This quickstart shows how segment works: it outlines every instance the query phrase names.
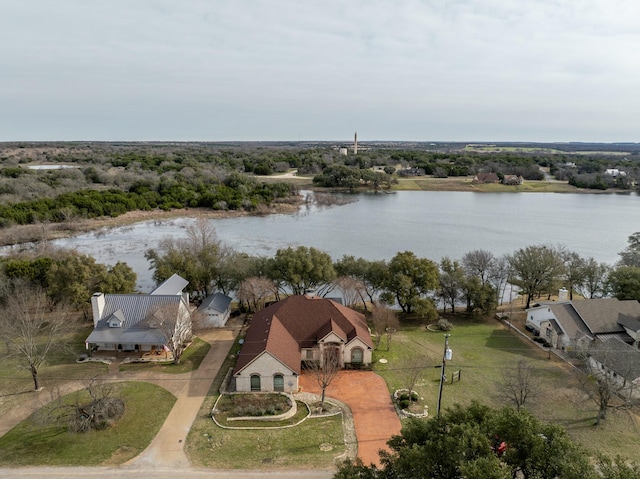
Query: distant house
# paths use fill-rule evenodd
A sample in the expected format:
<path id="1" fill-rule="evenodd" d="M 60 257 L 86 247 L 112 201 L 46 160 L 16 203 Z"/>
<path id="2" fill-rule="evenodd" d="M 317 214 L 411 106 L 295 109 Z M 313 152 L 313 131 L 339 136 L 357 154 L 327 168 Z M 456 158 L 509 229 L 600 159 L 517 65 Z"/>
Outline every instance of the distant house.
<path id="1" fill-rule="evenodd" d="M 500 180 L 496 173 L 490 172 L 492 173 L 478 173 L 474 176 L 473 181 L 475 183 L 498 183 L 501 181 Z"/>
<path id="2" fill-rule="evenodd" d="M 189 327 L 191 319 L 188 306 L 189 302 L 187 294 L 182 292 L 189 282 L 175 274 L 149 294 L 111 294 L 95 293 L 91 299 L 94 329 L 85 341 L 87 349 L 95 351 L 111 351 L 115 353 L 123 351 L 145 352 L 152 351 L 168 351 L 166 345 L 170 337 L 164 324 L 173 324 L 176 328 Z"/>
<path id="3" fill-rule="evenodd" d="M 619 176 L 626 176 L 626 172 L 618 169 L 616 168 L 610 168 L 612 169 L 607 169 L 605 170 L 605 174 L 610 176 L 614 178 L 616 178 Z"/>
<path id="4" fill-rule="evenodd" d="M 603 342 L 597 343 L 589 352 L 588 360 L 592 371 L 605 375 L 617 385 L 621 392 L 624 391 L 630 396 L 639 396 L 640 390 L 640 350 L 625 343 L 614 337 Z"/>
<path id="5" fill-rule="evenodd" d="M 301 373 L 304 361 L 314 361 L 322 363 L 325 354 L 336 354 L 341 367 L 355 367 L 371 364 L 373 344 L 363 315 L 326 298 L 296 295 L 277 302 L 256 313 L 247 332 L 233 375 L 236 391 L 277 391 L 294 392 L 298 390 L 298 378 Z"/>
<path id="6" fill-rule="evenodd" d="M 413 167 L 415 168 L 402 168 L 396 171 L 399 176 L 407 177 L 416 176 L 424 176 L 425 174 L 425 170 L 421 168 L 417 168 Z"/>
<path id="7" fill-rule="evenodd" d="M 633 300 L 626 300 L 622 301 L 615 298 L 598 298 L 540 304 L 526 310 L 527 317 L 526 322 L 527 328 L 535 331 L 555 347 L 560 349 L 575 348 L 585 350 L 589 349 L 597 339 L 601 342 L 612 338 L 616 338 L 626 343 L 637 343 L 637 335 L 640 330 L 640 302 Z"/>
<path id="8" fill-rule="evenodd" d="M 219 292 L 216 292 L 203 300 L 197 310 L 197 314 L 199 325 L 203 327 L 224 327 L 230 316 L 232 298 Z"/>
<path id="9" fill-rule="evenodd" d="M 524 178 L 520 175 L 504 175 L 503 181 L 503 184 L 508 185 L 522 185 L 524 181 Z"/>

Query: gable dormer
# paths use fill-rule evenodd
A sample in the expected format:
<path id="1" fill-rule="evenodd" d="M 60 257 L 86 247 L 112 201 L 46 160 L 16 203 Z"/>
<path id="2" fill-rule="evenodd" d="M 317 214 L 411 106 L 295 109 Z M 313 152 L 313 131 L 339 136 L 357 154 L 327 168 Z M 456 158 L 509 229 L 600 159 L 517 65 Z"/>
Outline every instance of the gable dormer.
<path id="1" fill-rule="evenodd" d="M 125 318 L 123 313 L 122 310 L 117 310 L 117 311 L 113 313 L 113 315 L 108 318 L 107 323 L 108 327 L 111 328 L 121 328 L 123 327 L 125 322 Z"/>

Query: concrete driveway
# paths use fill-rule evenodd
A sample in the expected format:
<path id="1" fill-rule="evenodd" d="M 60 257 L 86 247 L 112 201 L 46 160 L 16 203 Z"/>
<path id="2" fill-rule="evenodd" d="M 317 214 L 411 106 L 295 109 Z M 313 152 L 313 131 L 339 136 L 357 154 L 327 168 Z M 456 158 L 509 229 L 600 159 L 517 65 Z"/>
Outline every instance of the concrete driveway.
<path id="1" fill-rule="evenodd" d="M 345 371 L 339 372 L 326 390 L 327 397 L 333 397 L 345 403 L 351 408 L 358 444 L 358 456 L 365 465 L 374 464 L 379 466 L 379 458 L 378 453 L 379 449 L 389 450 L 386 442 L 394 435 L 400 434 L 401 424 L 391 400 L 386 384 L 382 377 L 371 371 Z M 312 373 L 303 372 L 299 382 L 305 392 L 322 394 Z"/>

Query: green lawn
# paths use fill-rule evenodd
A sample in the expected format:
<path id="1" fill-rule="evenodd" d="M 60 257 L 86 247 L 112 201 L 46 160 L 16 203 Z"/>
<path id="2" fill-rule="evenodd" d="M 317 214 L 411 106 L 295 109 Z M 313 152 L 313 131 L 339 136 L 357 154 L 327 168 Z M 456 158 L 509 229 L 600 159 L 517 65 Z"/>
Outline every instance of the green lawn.
<path id="1" fill-rule="evenodd" d="M 69 338 L 69 346 L 63 350 L 56 351 L 48 355 L 46 362 L 40 368 L 38 374 L 40 386 L 48 390 L 55 389 L 58 384 L 77 379 L 87 379 L 107 372 L 107 365 L 102 363 L 90 362 L 79 364 L 75 361 L 80 354 L 85 352 L 84 341 L 93 328 L 92 324 L 86 323 L 79 326 L 77 331 Z M 0 356 L 2 356 L 2 368 L 0 368 L 0 417 L 4 414 L 22 402 L 26 395 L 33 394 L 34 384 L 30 373 L 22 359 L 18 357 L 7 357 L 4 343 L 0 342 Z"/>
<path id="2" fill-rule="evenodd" d="M 191 344 L 184 352 L 181 358 L 180 364 L 174 364 L 173 361 L 165 362 L 147 362 L 120 364 L 119 371 L 129 371 L 152 370 L 158 372 L 178 374 L 192 371 L 197 369 L 204 358 L 209 351 L 211 346 L 210 344 L 196 337 Z"/>
<path id="3" fill-rule="evenodd" d="M 554 358 L 548 359 L 548 353 L 522 339 L 496 320 L 476 321 L 464 318 L 454 319 L 454 329 L 450 332 L 449 345 L 454 357 L 446 363 L 446 371 L 449 381 L 444 384 L 442 406 L 443 410 L 455 403 L 468 404 L 474 399 L 491 406 L 498 407 L 505 405 L 499 394 L 503 370 L 514 367 L 522 358 L 531 364 L 540 383 L 538 395 L 527 403 L 526 407 L 542 420 L 563 425 L 575 439 L 591 449 L 613 455 L 618 454 L 634 459 L 638 452 L 637 439 L 640 427 L 637 416 L 626 411 L 611 411 L 609 419 L 597 428 L 593 426 L 598 408 L 580 388 L 577 372 L 564 362 Z M 386 379 L 390 392 L 403 387 L 403 357 L 425 356 L 429 365 L 415 388 L 424 399 L 432 416 L 436 413 L 440 373 L 441 369 L 433 367 L 441 365 L 444 347 L 444 333 L 427 331 L 423 325 L 405 326 L 393 336 L 390 351 L 380 350 L 374 352 L 374 370 Z M 460 382 L 450 383 L 451 373 L 458 370 L 462 373 Z M 384 365 L 377 360 L 384 357 L 388 362 Z"/>
<path id="4" fill-rule="evenodd" d="M 226 373 L 235 362 L 240 346 L 238 337 L 212 385 L 187 438 L 185 450 L 193 466 L 227 469 L 275 469 L 288 467 L 293 468 L 334 468 L 336 458 L 345 452 L 342 416 L 309 418 L 297 426 L 279 429 L 243 430 L 231 430 L 218 427 L 211 418 L 211 412 L 218 395 L 219 388 Z M 257 424 L 242 424 L 248 426 Z"/>
<path id="5" fill-rule="evenodd" d="M 115 384 L 125 402 L 125 413 L 114 426 L 101 431 L 93 431 L 82 434 L 68 433 L 65 425 L 40 425 L 35 422 L 33 416 L 24 421 L 0 438 L 0 465 L 7 466 L 48 465 L 63 465 L 80 466 L 121 464 L 142 452 L 149 444 L 161 426 L 175 402 L 175 397 L 161 387 L 146 383 L 129 382 Z"/>
<path id="6" fill-rule="evenodd" d="M 307 468 L 332 468 L 335 464 L 335 458 L 345 452 L 341 414 L 332 417 L 310 418 L 304 421 L 298 426 L 280 429 L 267 428 L 256 430 L 231 430 L 217 427 L 210 417 L 199 417 L 193 425 L 187 442 L 190 460 L 194 466 L 222 469 Z"/>

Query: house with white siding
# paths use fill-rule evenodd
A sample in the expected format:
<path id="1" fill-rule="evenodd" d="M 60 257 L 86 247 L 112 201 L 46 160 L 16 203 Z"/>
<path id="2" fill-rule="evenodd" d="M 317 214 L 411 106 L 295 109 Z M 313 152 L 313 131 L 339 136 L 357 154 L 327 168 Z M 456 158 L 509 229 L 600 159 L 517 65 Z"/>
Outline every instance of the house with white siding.
<path id="1" fill-rule="evenodd" d="M 122 352 L 168 352 L 167 344 L 171 337 L 171 331 L 167 331 L 166 325 L 170 323 L 175 330 L 180 330 L 183 336 L 186 329 L 190 330 L 191 319 L 188 305 L 189 301 L 188 296 L 183 290 L 189 282 L 175 273 L 149 294 L 105 294 L 98 292 L 91 297 L 94 329 L 85 341 L 87 349 L 92 351 Z"/>
<path id="2" fill-rule="evenodd" d="M 214 328 L 224 327 L 230 316 L 232 298 L 219 292 L 216 292 L 203 300 L 197 310 L 198 326 L 206 328 L 216 327 Z"/>
<path id="3" fill-rule="evenodd" d="M 526 327 L 537 335 L 547 340 L 553 347 L 565 350 L 570 349 L 586 350 L 591 348 L 596 340 L 602 342 L 615 337 L 625 343 L 637 345 L 637 338 L 640 333 L 640 302 L 633 300 L 619 300 L 615 298 L 598 298 L 556 302 L 541 303 L 526 310 Z"/>

